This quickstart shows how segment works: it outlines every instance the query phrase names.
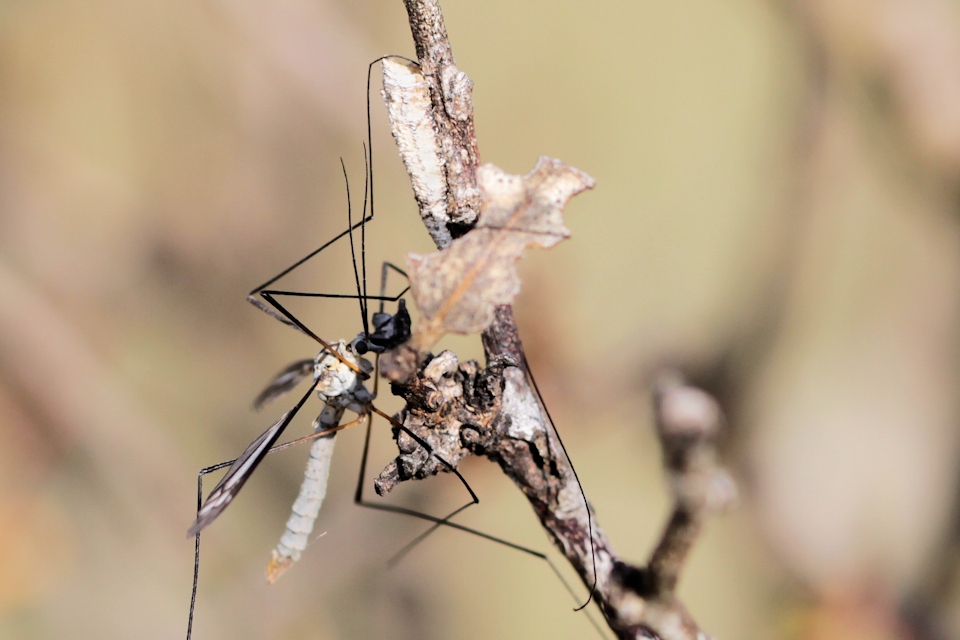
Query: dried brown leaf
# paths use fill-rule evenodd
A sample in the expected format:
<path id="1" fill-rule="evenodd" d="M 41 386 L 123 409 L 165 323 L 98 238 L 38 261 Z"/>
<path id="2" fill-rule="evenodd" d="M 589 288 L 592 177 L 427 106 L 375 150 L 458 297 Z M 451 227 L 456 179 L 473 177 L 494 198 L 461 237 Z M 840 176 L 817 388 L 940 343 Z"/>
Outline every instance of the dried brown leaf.
<path id="1" fill-rule="evenodd" d="M 482 196 L 481 214 L 476 227 L 441 251 L 427 255 L 408 254 L 408 263 L 412 294 L 422 316 L 406 351 L 421 354 L 427 351 L 446 333 L 472 334 L 482 331 L 492 322 L 495 306 L 510 303 L 521 287 L 514 264 L 529 246 L 551 247 L 570 235 L 563 223 L 562 209 L 571 197 L 594 186 L 595 182 L 590 176 L 555 159 L 541 157 L 533 170 L 525 176 L 509 174 L 491 164 L 481 166 L 476 173 Z"/>

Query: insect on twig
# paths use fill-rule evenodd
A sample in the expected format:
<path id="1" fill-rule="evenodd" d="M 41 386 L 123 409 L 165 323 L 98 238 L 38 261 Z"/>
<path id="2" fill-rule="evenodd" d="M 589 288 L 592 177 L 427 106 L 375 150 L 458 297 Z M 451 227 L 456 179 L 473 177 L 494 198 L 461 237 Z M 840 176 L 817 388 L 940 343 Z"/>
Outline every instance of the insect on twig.
<path id="1" fill-rule="evenodd" d="M 374 395 L 363 384 L 375 367 L 362 356 L 368 352 L 379 353 L 409 338 L 410 319 L 400 294 L 391 298 L 384 295 L 371 297 L 381 301 L 381 310 L 373 315 L 373 332 L 368 329 L 366 301 L 372 298 L 365 294 L 354 262 L 357 295 L 318 294 L 266 289 L 270 285 L 344 236 L 350 237 L 351 251 L 354 255 L 353 231 L 360 226 L 362 243 L 365 239 L 365 224 L 372 216 L 366 216 L 366 196 L 361 221 L 353 225 L 348 182 L 348 229 L 286 270 L 252 291 L 248 298 L 274 318 L 298 329 L 321 344 L 322 348 L 317 357 L 296 362 L 284 369 L 255 400 L 256 407 L 283 396 L 312 374 L 313 381 L 305 395 L 270 427 L 253 441 L 237 459 L 202 469 L 198 477 L 198 514 L 188 533 L 196 537 L 194 583 L 187 637 L 191 635 L 198 577 L 200 532 L 220 515 L 233 500 L 267 453 L 310 440 L 316 441 L 312 447 L 305 481 L 284 536 L 271 561 L 270 576 L 274 580 L 296 559 L 304 548 L 324 494 L 335 435 L 339 431 L 361 423 L 375 412 L 393 421 L 373 405 Z M 276 300 L 276 296 L 349 297 L 358 299 L 363 317 L 363 331 L 351 341 L 327 342 L 318 336 Z M 325 405 L 315 422 L 313 435 L 274 447 L 277 440 L 315 390 Z M 228 466 L 228 471 L 202 503 L 202 478 L 206 474 Z M 397 312 L 392 315 L 383 311 L 383 301 L 398 301 Z M 386 275 L 389 268 L 404 273 L 390 263 L 384 263 L 382 288 L 386 287 Z M 346 409 L 358 415 L 353 421 L 340 424 Z M 257 293 L 269 303 L 271 309 L 254 297 Z"/>
<path id="2" fill-rule="evenodd" d="M 325 493 L 336 433 L 366 421 L 367 426 L 363 455 L 354 502 L 361 506 L 420 518 L 432 523 L 431 528 L 399 551 L 390 562 L 395 563 L 439 526 L 447 526 L 473 534 L 545 560 L 576 600 L 576 594 L 545 554 L 450 521 L 456 515 L 480 500 L 456 468 L 437 454 L 429 444 L 373 404 L 377 391 L 377 376 L 372 392 L 363 384 L 378 368 L 363 356 L 368 353 L 379 354 L 409 340 L 411 323 L 403 297 L 409 287 L 392 297 L 386 295 L 388 275 L 391 271 L 406 277 L 404 270 L 388 262 L 382 264 L 380 296 L 368 296 L 365 252 L 366 224 L 374 218 L 374 197 L 372 163 L 372 137 L 369 120 L 370 103 L 369 96 L 370 72 L 377 59 L 368 68 L 368 145 L 363 152 L 366 166 L 364 205 L 360 221 L 354 224 L 346 169 L 341 159 L 347 193 L 348 228 L 249 293 L 248 300 L 270 316 L 314 339 L 322 348 L 316 357 L 300 360 L 283 369 L 254 401 L 256 409 L 288 393 L 310 376 L 313 383 L 297 403 L 251 443 L 238 458 L 202 469 L 198 475 L 198 513 L 188 535 L 195 536 L 194 576 L 187 635 L 191 638 L 198 583 L 200 533 L 227 508 L 267 453 L 313 440 L 304 480 L 279 546 L 274 550 L 268 571 L 268 579 L 272 582 L 297 560 L 306 546 Z M 447 471 L 454 473 L 470 495 L 470 501 L 442 518 L 393 505 L 366 502 L 363 493 L 373 414 L 379 414 L 408 436 Z M 273 284 L 344 237 L 349 239 L 356 294 L 313 293 L 272 289 Z M 328 342 L 315 333 L 278 301 L 283 297 L 348 298 L 357 300 L 361 315 L 362 330 L 353 340 Z M 315 391 L 325 406 L 313 424 L 313 434 L 274 447 L 282 433 Z M 203 475 L 229 466 L 228 471 L 204 500 L 202 489 Z M 353 232 L 359 228 L 360 248 L 359 269 Z M 379 301 L 379 310 L 369 317 L 368 302 Z M 384 311 L 385 302 L 397 302 L 395 314 Z M 355 419 L 341 424 L 344 413 L 348 410 L 357 415 Z M 368 195 L 371 212 L 367 216 Z"/>

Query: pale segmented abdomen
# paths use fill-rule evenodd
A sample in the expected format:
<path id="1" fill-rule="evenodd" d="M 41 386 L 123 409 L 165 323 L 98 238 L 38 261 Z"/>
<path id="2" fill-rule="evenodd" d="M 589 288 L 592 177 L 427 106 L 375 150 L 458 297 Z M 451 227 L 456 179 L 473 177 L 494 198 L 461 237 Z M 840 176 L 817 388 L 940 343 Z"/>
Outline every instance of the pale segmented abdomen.
<path id="1" fill-rule="evenodd" d="M 307 546 L 308 540 L 326 493 L 331 461 L 336 438 L 335 433 L 316 440 L 311 447 L 308 462 L 298 496 L 294 504 L 284 532 L 267 569 L 267 579 L 271 584 L 288 568 L 299 559 L 301 553 Z"/>

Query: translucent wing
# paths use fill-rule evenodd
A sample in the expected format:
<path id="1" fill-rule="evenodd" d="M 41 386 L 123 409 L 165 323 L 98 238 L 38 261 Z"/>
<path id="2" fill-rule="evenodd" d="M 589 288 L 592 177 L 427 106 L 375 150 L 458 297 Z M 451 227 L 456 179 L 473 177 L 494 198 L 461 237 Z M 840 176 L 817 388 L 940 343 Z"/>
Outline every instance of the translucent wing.
<path id="1" fill-rule="evenodd" d="M 251 443 L 243 453 L 233 462 L 224 476 L 211 492 L 198 512 L 197 518 L 189 530 L 188 535 L 194 536 L 216 519 L 235 497 L 270 448 L 276 441 L 297 412 L 295 408 L 286 413 L 275 423 Z"/>
<path id="2" fill-rule="evenodd" d="M 288 393 L 313 372 L 315 360 L 311 358 L 294 362 L 277 374 L 274 379 L 254 400 L 253 407 L 258 410 L 264 405 Z"/>

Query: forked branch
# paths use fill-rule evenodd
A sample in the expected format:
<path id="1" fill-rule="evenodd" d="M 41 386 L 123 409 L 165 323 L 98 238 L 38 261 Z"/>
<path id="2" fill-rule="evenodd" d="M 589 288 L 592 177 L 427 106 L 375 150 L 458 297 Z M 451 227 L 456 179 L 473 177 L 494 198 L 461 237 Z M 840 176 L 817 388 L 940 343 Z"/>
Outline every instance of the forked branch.
<path id="1" fill-rule="evenodd" d="M 403 425 L 455 467 L 467 455 L 483 455 L 496 462 L 526 496 L 553 542 L 576 570 L 619 639 L 702 640 L 707 639 L 675 595 L 676 581 L 705 518 L 733 495 L 732 481 L 716 468 L 714 443 L 721 420 L 716 402 L 702 391 L 685 386 L 676 374 L 659 379 L 656 389 L 657 422 L 675 502 L 674 512 L 648 566 L 633 566 L 618 558 L 595 519 L 575 473 L 531 380 L 510 305 L 500 304 L 482 334 L 488 367 L 459 362 L 451 351 L 434 356 L 409 352 L 398 355 L 413 374 L 394 376 L 393 391 L 408 403 L 399 418 Z M 477 180 L 479 157 L 473 123 L 472 81 L 456 67 L 437 0 L 405 0 L 419 62 L 419 71 L 410 68 L 395 77 L 385 68 L 385 97 L 394 135 L 412 181 L 423 221 L 441 251 L 476 226 L 481 211 L 493 205 L 482 197 Z M 383 494 L 402 481 L 427 477 L 445 470 L 413 440 L 397 429 L 399 456 L 382 472 L 375 486 Z"/>

